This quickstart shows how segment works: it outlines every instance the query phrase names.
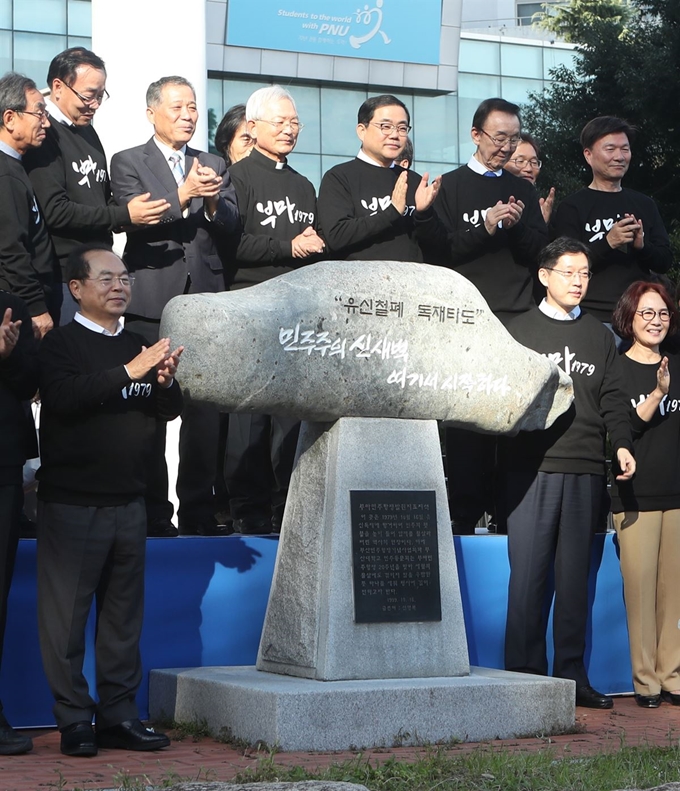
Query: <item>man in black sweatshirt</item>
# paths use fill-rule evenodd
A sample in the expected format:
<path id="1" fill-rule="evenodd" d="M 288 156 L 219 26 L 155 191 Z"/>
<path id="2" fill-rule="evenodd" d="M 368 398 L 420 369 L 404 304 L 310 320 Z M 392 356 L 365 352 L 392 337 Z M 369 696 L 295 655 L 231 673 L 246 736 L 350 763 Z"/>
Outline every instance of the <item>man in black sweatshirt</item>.
<path id="1" fill-rule="evenodd" d="M 12 579 L 20 531 L 20 518 L 23 502 L 23 486 L 22 471 L 25 461 L 38 455 L 35 429 L 28 401 L 35 395 L 38 384 L 37 342 L 33 334 L 29 312 L 21 299 L 5 291 L 0 291 L 0 658 L 2 653 L 7 614 L 7 602 Z M 33 748 L 31 739 L 15 732 L 5 718 L 0 702 L 0 755 L 23 754 Z"/>
<path id="2" fill-rule="evenodd" d="M 129 302 L 132 279 L 122 261 L 107 246 L 93 243 L 71 251 L 67 264 L 68 284 L 80 308 L 72 323 L 49 332 L 40 346 L 41 438 L 41 466 L 38 472 L 39 488 L 37 569 L 39 635 L 45 672 L 55 699 L 54 714 L 61 733 L 61 752 L 67 755 L 92 756 L 102 747 L 147 751 L 167 747 L 169 740 L 144 728 L 139 721 L 135 698 L 142 672 L 139 648 L 143 614 L 146 529 L 145 490 L 150 447 L 157 420 L 173 420 L 182 410 L 182 393 L 174 378 L 182 348 L 172 351 L 167 337 L 146 348 L 144 338 L 124 329 L 120 320 Z M 83 671 L 85 629 L 94 596 L 96 600 L 97 621 L 95 651 L 98 703 L 91 697 Z M 91 725 L 96 717 L 96 736 Z"/>
<path id="3" fill-rule="evenodd" d="M 27 152 L 42 145 L 49 125 L 44 100 L 33 81 L 19 74 L 10 72 L 0 79 L 0 286 L 23 300 L 28 308 L 35 333 L 40 337 L 50 330 L 57 319 L 61 300 L 59 272 L 53 246 L 32 186 L 22 166 L 22 158 Z"/>
<path id="4" fill-rule="evenodd" d="M 295 147 L 302 127 L 292 95 L 281 86 L 276 85 L 254 91 L 246 105 L 247 130 L 255 142 L 250 155 L 232 165 L 229 172 L 237 195 L 243 233 L 236 254 L 236 272 L 230 287 L 236 289 L 260 283 L 318 259 L 326 246 L 315 230 L 317 218 L 316 196 L 313 184 L 287 164 L 287 157 Z M 235 531 L 243 533 L 269 533 L 280 524 L 295 453 L 299 423 L 289 418 L 256 414 L 230 414 L 225 465 L 225 477 Z"/>
<path id="5" fill-rule="evenodd" d="M 673 265 L 673 259 L 668 236 L 654 201 L 642 193 L 622 187 L 622 180 L 631 164 L 631 146 L 635 130 L 624 119 L 603 115 L 588 122 L 582 130 L 580 140 L 584 156 L 592 171 L 591 184 L 562 200 L 553 216 L 552 231 L 554 237 L 567 236 L 583 241 L 590 248 L 593 265 L 593 278 L 582 306 L 596 318 L 611 327 L 611 315 L 620 297 L 629 285 L 637 280 L 648 280 L 651 272 L 664 273 Z"/>
<path id="6" fill-rule="evenodd" d="M 536 259 L 540 250 L 548 241 L 548 231 L 541 212 L 536 191 L 530 183 L 503 169 L 520 142 L 521 127 L 518 106 L 501 99 L 491 98 L 481 103 L 474 114 L 471 133 L 476 150 L 466 165 L 443 175 L 434 207 L 416 211 L 417 228 L 440 252 L 438 263 L 451 267 L 469 279 L 479 290 L 494 314 L 504 323 L 526 311 L 533 305 L 532 290 Z M 460 429 L 447 429 L 446 444 L 450 505 L 454 533 L 473 533 L 476 524 L 485 511 L 491 511 L 491 484 L 494 474 L 495 438 Z"/>
<path id="7" fill-rule="evenodd" d="M 43 144 L 25 157 L 24 163 L 41 207 L 63 271 L 70 251 L 81 244 L 91 242 L 111 244 L 113 231 L 124 225 L 156 225 L 170 205 L 164 200 L 150 200 L 150 194 L 139 195 L 122 206 L 117 206 L 112 197 L 104 150 L 92 123 L 95 113 L 107 97 L 105 64 L 97 55 L 82 47 L 73 47 L 60 53 L 51 61 L 47 76 L 50 95 L 46 103 L 50 121 Z M 63 278 L 61 324 L 67 323 L 73 318 L 75 307 Z"/>
<path id="8" fill-rule="evenodd" d="M 575 402 L 547 430 L 526 432 L 502 442 L 510 573 L 505 649 L 506 670 L 547 675 L 545 593 L 550 570 L 554 568 L 555 593 L 553 621 L 554 651 L 553 676 L 576 681 L 576 705 L 611 709 L 612 700 L 591 688 L 584 662 L 591 546 L 604 490 L 606 433 L 621 469 L 620 480 L 629 480 L 635 472 L 631 427 L 624 392 L 621 366 L 612 334 L 593 317 L 582 312 L 579 306 L 587 292 L 590 275 L 588 248 L 579 241 L 563 237 L 549 244 L 540 254 L 538 276 L 547 293 L 540 305 L 512 321 L 507 328 L 516 340 L 552 360 L 572 377 Z"/>
<path id="9" fill-rule="evenodd" d="M 425 259 L 415 232 L 416 191 L 420 186 L 420 194 L 427 188 L 427 173 L 423 179 L 414 172 L 395 164 L 404 148 L 410 129 L 410 116 L 405 104 L 393 95 L 380 95 L 366 100 L 359 108 L 357 134 L 361 142 L 361 149 L 354 160 L 334 166 L 324 176 L 320 186 L 318 203 L 320 235 L 327 241 L 331 258 L 354 260 L 390 260 L 421 262 Z M 438 190 L 440 180 L 436 178 L 433 190 Z"/>

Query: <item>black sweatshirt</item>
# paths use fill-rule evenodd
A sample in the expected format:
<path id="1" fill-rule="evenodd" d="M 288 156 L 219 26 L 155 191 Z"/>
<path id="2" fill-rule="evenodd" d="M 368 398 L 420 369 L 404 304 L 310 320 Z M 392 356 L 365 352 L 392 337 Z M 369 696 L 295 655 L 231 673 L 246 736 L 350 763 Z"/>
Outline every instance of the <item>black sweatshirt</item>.
<path id="1" fill-rule="evenodd" d="M 0 150 L 0 287 L 16 295 L 25 302 L 31 316 L 37 316 L 47 312 L 44 285 L 50 286 L 58 277 L 58 268 L 55 254 L 47 228 L 31 184 L 20 161 Z"/>
<path id="2" fill-rule="evenodd" d="M 41 207 L 62 268 L 70 251 L 82 243 L 99 242 L 111 244 L 113 231 L 131 220 L 126 206 L 116 206 L 112 197 L 105 155 L 100 140 L 92 126 L 68 126 L 50 117 L 51 126 L 46 129 L 46 137 L 41 146 L 28 152 L 24 158 L 24 163 Z"/>
<path id="3" fill-rule="evenodd" d="M 585 313 L 575 320 L 560 321 L 546 316 L 537 307 L 510 322 L 507 330 L 520 343 L 551 359 L 572 378 L 574 386 L 574 402 L 567 412 L 557 418 L 551 427 L 542 431 L 520 432 L 518 436 L 505 441 L 505 462 L 510 469 L 577 474 L 605 474 L 605 439 L 608 432 L 615 453 L 620 448 L 633 449 L 632 437 L 627 405 L 623 393 L 623 379 L 620 359 L 616 351 L 613 335 L 595 318 Z"/>
<path id="4" fill-rule="evenodd" d="M 316 196 L 313 185 L 303 176 L 285 164 L 278 169 L 276 162 L 254 149 L 249 156 L 230 166 L 229 173 L 236 192 L 243 230 L 243 234 L 236 253 L 238 270 L 230 288 L 239 288 L 262 282 L 317 260 L 318 256 L 299 259 L 293 259 L 291 241 L 309 226 L 316 227 Z"/>
<path id="5" fill-rule="evenodd" d="M 73 505 L 106 506 L 125 504 L 144 493 L 157 419 L 171 420 L 181 413 L 182 393 L 176 381 L 167 390 L 158 386 L 154 370 L 141 381 L 132 381 L 123 367 L 138 355 L 146 343 L 142 337 L 126 330 L 114 337 L 95 332 L 74 321 L 49 332 L 40 344 L 41 440 L 41 466 L 38 472 L 39 496 L 43 500 Z"/>
<path id="6" fill-rule="evenodd" d="M 624 391 L 631 413 L 636 461 L 636 473 L 632 481 L 624 482 L 612 481 L 612 511 L 616 513 L 624 511 L 648 511 L 680 509 L 680 356 L 666 353 L 669 359 L 670 385 L 669 393 L 661 402 L 651 421 L 645 422 L 637 415 L 636 408 L 656 388 L 659 363 L 645 364 L 634 361 L 625 355 L 621 357 L 624 376 Z"/>
<path id="7" fill-rule="evenodd" d="M 454 268 L 476 286 L 489 305 L 492 312 L 504 320 L 525 312 L 535 304 L 532 295 L 533 281 L 538 253 L 548 241 L 548 230 L 541 213 L 536 190 L 529 182 L 504 171 L 500 177 L 484 177 L 466 165 L 443 175 L 440 190 L 432 210 L 414 215 L 420 233 L 424 233 L 436 247 L 442 257 L 437 263 Z M 511 195 L 525 204 L 521 220 L 510 229 L 498 228 L 492 237 L 483 225 L 487 210 L 501 201 L 507 203 Z"/>
<path id="8" fill-rule="evenodd" d="M 673 259 L 668 236 L 654 201 L 641 193 L 626 188 L 614 193 L 585 188 L 562 200 L 553 215 L 551 231 L 553 237 L 566 236 L 580 240 L 592 250 L 592 262 L 593 276 L 582 304 L 585 309 L 602 322 L 611 322 L 611 315 L 618 300 L 627 287 L 637 280 L 648 280 L 650 271 L 664 273 L 673 265 Z M 623 249 L 612 249 L 606 239 L 606 235 L 614 223 L 623 218 L 625 214 L 633 214 L 637 219 L 642 221 L 644 233 L 644 248 L 638 251 L 630 245 Z"/>
<path id="9" fill-rule="evenodd" d="M 17 344 L 6 359 L 0 359 L 0 486 L 21 483 L 21 469 L 27 458 L 37 457 L 36 434 L 28 401 L 32 398 L 38 388 L 38 362 L 37 358 L 38 344 L 33 334 L 31 320 L 26 307 L 18 297 L 5 291 L 0 291 L 0 322 L 7 308 L 12 308 L 12 321 L 22 320 Z"/>
<path id="10" fill-rule="evenodd" d="M 404 169 L 398 166 L 390 168 L 376 166 L 356 158 L 351 161 L 334 166 L 324 176 L 320 185 L 318 202 L 319 232 L 326 242 L 332 258 L 355 260 L 389 260 L 423 262 L 423 254 L 415 236 L 415 192 L 421 177 L 409 170 L 405 214 L 400 214 L 390 201 L 397 180 Z"/>

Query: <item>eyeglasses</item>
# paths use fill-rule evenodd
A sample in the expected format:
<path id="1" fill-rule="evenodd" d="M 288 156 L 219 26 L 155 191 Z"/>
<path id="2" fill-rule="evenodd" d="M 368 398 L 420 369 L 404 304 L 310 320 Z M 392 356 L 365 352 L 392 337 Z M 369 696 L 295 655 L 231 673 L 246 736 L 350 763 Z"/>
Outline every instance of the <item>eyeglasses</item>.
<path id="1" fill-rule="evenodd" d="M 133 285 L 135 280 L 135 276 L 129 275 L 114 276 L 106 275 L 94 278 L 90 277 L 83 278 L 83 280 L 89 280 L 96 284 L 96 286 L 104 290 L 110 289 L 114 284 L 115 280 L 119 282 L 122 287 L 129 287 Z"/>
<path id="2" fill-rule="evenodd" d="M 294 134 L 298 134 L 305 126 L 297 120 L 281 120 L 273 121 L 266 119 L 255 119 L 255 120 L 267 123 L 272 126 L 278 134 L 288 127 Z"/>
<path id="3" fill-rule="evenodd" d="M 479 131 L 486 135 L 494 144 L 500 148 L 505 147 L 503 146 L 508 145 L 512 148 L 516 148 L 521 141 L 521 138 L 518 136 L 514 136 L 510 137 L 502 136 L 496 137 L 491 135 L 483 129 L 479 129 Z"/>
<path id="4" fill-rule="evenodd" d="M 554 268 L 546 267 L 542 267 L 550 271 L 555 272 L 568 281 L 575 281 L 578 277 L 587 281 L 591 279 L 592 275 L 591 271 L 580 271 L 574 272 L 559 270 Z"/>
<path id="5" fill-rule="evenodd" d="M 38 118 L 43 122 L 48 119 L 48 114 L 45 108 L 34 111 L 22 110 L 24 111 L 16 111 L 22 114 L 28 114 Z"/>
<path id="6" fill-rule="evenodd" d="M 508 161 L 515 163 L 514 164 L 520 169 L 526 166 L 527 163 L 534 169 L 540 170 L 542 166 L 542 161 L 536 158 L 532 158 L 528 159 L 520 156 L 521 157 L 516 157 Z"/>
<path id="7" fill-rule="evenodd" d="M 379 129 L 384 136 L 388 136 L 395 132 L 401 137 L 404 137 L 408 135 L 412 127 L 405 124 L 400 124 L 396 125 L 391 123 L 384 122 L 380 123 L 376 122 L 369 122 L 369 125 L 372 125 Z"/>
<path id="8" fill-rule="evenodd" d="M 655 319 L 657 315 L 662 322 L 668 322 L 670 319 L 670 310 L 666 308 L 656 311 L 650 308 L 646 308 L 646 309 L 635 311 L 636 314 L 641 316 L 645 322 L 649 322 Z"/>
<path id="9" fill-rule="evenodd" d="M 86 96 L 78 92 L 65 82 L 62 81 L 64 85 L 78 97 L 86 106 L 90 107 L 97 103 L 100 107 L 110 97 L 109 93 L 105 89 L 100 93 L 93 96 Z"/>

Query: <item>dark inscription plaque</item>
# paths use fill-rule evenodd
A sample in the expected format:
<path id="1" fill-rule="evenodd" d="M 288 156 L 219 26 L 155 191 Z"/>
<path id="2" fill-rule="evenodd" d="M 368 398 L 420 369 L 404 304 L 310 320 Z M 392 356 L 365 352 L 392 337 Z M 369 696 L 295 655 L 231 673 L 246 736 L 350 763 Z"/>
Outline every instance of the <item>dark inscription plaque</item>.
<path id="1" fill-rule="evenodd" d="M 435 491 L 378 490 L 350 490 L 355 612 L 355 623 L 441 621 L 441 604 Z"/>

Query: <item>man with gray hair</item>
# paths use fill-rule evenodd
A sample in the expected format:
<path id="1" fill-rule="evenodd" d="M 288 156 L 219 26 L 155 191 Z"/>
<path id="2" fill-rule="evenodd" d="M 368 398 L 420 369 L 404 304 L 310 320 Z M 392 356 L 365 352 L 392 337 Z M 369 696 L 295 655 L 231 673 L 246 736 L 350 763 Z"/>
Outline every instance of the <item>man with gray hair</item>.
<path id="1" fill-rule="evenodd" d="M 50 125 L 43 98 L 32 80 L 20 74 L 9 72 L 0 81 L 0 288 L 10 292 L 23 299 L 28 309 L 35 334 L 40 338 L 51 328 L 58 317 L 60 294 L 56 291 L 59 282 L 56 259 L 46 225 L 32 186 L 22 166 L 23 155 L 31 149 L 41 146 L 45 138 L 45 129 Z"/>
<path id="2" fill-rule="evenodd" d="M 240 227 L 236 198 L 223 158 L 188 147 L 196 128 L 198 113 L 195 91 L 187 80 L 179 76 L 167 76 L 151 84 L 146 92 L 147 116 L 154 129 L 153 137 L 145 144 L 117 153 L 111 161 L 112 187 L 115 199 L 122 207 L 139 195 L 150 193 L 150 200 L 163 200 L 169 205 L 158 226 L 136 229 L 128 234 L 124 260 L 136 283 L 126 317 L 126 326 L 154 343 L 158 340 L 161 314 L 168 301 L 180 294 L 223 291 L 225 287 L 225 269 L 231 265 L 230 254 Z M 185 407 L 180 435 L 180 461 L 177 486 L 180 530 L 183 534 L 217 535 L 220 531 L 214 518 L 215 508 L 213 488 L 216 473 L 219 412 L 211 407 L 188 402 Z M 156 454 L 156 470 L 147 488 L 147 512 L 150 535 L 170 536 L 177 534 L 171 521 L 172 507 L 167 496 L 168 482 L 164 456 L 165 438 L 164 427 L 160 425 Z"/>
<path id="3" fill-rule="evenodd" d="M 254 91 L 245 106 L 248 132 L 255 142 L 250 155 L 231 166 L 230 172 L 236 192 L 244 232 L 237 250 L 237 269 L 231 288 L 241 288 L 260 283 L 318 259 L 324 251 L 324 242 L 316 232 L 316 197 L 313 185 L 288 165 L 287 156 L 293 151 L 302 128 L 293 97 L 281 86 L 275 85 Z M 242 533 L 268 533 L 280 523 L 293 461 L 299 424 L 277 416 L 241 414 L 230 416 L 225 465 L 225 477 L 230 496 L 230 507 L 235 530 Z"/>

